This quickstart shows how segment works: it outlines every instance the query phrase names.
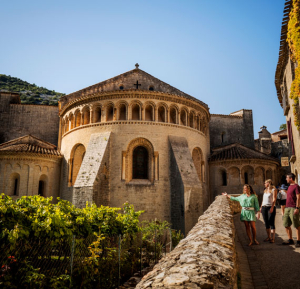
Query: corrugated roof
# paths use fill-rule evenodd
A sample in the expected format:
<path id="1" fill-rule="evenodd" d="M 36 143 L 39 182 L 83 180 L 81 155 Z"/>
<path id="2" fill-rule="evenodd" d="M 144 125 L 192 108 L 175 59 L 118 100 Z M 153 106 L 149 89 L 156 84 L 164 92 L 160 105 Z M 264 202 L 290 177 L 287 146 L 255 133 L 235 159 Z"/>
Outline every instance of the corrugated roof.
<path id="1" fill-rule="evenodd" d="M 221 147 L 214 149 L 209 159 L 210 162 L 214 161 L 233 160 L 259 159 L 278 162 L 278 160 L 263 153 L 253 149 L 249 148 L 237 143 L 233 143 L 235 144 L 232 144 Z"/>

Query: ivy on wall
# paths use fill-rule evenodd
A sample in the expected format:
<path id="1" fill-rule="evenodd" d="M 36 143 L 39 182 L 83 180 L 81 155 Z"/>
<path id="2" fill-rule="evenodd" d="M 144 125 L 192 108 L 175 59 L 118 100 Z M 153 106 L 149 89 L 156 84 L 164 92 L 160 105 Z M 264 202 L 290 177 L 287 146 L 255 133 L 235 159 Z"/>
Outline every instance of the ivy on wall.
<path id="1" fill-rule="evenodd" d="M 293 0 L 293 5 L 289 17 L 288 27 L 287 40 L 291 53 L 291 60 L 298 63 L 298 67 L 295 70 L 295 77 L 292 83 L 291 87 L 290 98 L 294 100 L 293 106 L 294 120 L 296 127 L 300 131 L 299 103 L 300 91 L 300 66 L 299 68 L 300 62 L 300 0 Z"/>

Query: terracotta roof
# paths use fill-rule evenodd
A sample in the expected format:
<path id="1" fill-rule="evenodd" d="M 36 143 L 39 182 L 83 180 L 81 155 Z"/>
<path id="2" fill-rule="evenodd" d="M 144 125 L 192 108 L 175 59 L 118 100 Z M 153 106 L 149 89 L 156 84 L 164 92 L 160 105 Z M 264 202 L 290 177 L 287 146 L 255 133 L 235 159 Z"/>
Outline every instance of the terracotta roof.
<path id="1" fill-rule="evenodd" d="M 209 159 L 209 161 L 213 161 L 234 160 L 238 160 L 255 159 L 259 159 L 271 161 L 279 163 L 277 159 L 269 156 L 261 152 L 247 147 L 237 143 L 236 143 L 224 146 L 213 149 L 213 151 Z"/>
<path id="2" fill-rule="evenodd" d="M 89 90 L 99 89 L 102 93 L 101 88 L 105 87 L 104 86 L 104 85 L 109 84 L 116 82 L 125 77 L 131 75 L 135 73 L 138 73 L 142 75 L 152 79 L 154 81 L 158 82 L 166 87 L 170 91 L 169 94 L 175 94 L 175 95 L 183 97 L 199 103 L 207 109 L 209 109 L 207 104 L 193 97 L 166 83 L 144 71 L 138 68 L 134 69 L 114 77 L 98 83 L 80 90 L 61 97 L 60 101 L 63 107 L 65 105 L 69 102 L 73 100 L 90 94 Z M 137 91 L 134 89 L 127 89 L 125 90 L 132 91 Z M 144 91 L 141 89 L 139 89 L 139 91 Z M 151 92 L 155 92 L 156 90 L 154 91 L 149 91 Z M 160 92 L 162 91 L 158 90 L 156 91 Z"/>
<path id="3" fill-rule="evenodd" d="M 280 84 L 281 86 L 281 77 L 288 57 L 289 51 L 287 40 L 288 25 L 289 19 L 289 14 L 292 8 L 293 2 L 292 0 L 286 0 L 284 8 L 284 14 L 282 24 L 281 33 L 280 44 L 279 53 L 279 57 L 277 66 L 275 74 L 275 84 L 279 101 L 282 106 L 282 98 Z"/>
<path id="4" fill-rule="evenodd" d="M 4 152 L 23 153 L 30 153 L 46 155 L 51 156 L 61 156 L 61 153 L 58 151 L 56 146 L 52 144 L 37 138 L 31 135 L 27 135 L 22 137 L 21 137 L 2 144 L 0 146 L 0 152 Z"/>

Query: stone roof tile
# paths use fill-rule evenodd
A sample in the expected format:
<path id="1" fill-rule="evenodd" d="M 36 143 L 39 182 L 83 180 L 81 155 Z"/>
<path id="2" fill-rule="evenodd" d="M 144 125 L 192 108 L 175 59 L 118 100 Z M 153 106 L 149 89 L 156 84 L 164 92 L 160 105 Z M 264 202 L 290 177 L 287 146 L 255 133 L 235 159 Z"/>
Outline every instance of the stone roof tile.
<path id="1" fill-rule="evenodd" d="M 2 144 L 0 144 L 0 152 L 14 153 L 32 153 L 46 155 L 51 156 L 61 156 L 61 154 L 55 145 L 51 144 L 47 142 L 37 138 L 31 135 L 27 135 L 7 142 Z"/>
<path id="2" fill-rule="evenodd" d="M 209 159 L 210 162 L 216 161 L 231 160 L 238 160 L 255 159 L 259 159 L 278 162 L 278 160 L 259 151 L 249 148 L 237 143 L 233 143 L 235 144 L 232 144 L 221 147 L 214 149 Z"/>

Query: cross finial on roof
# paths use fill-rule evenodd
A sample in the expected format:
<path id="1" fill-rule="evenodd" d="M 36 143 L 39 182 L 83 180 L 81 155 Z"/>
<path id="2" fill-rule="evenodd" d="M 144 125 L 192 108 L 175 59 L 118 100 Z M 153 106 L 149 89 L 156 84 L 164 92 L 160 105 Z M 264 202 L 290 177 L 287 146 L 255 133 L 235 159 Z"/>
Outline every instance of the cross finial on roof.
<path id="1" fill-rule="evenodd" d="M 136 69 L 140 68 L 139 67 L 139 64 L 137 62 L 135 65 Z"/>

